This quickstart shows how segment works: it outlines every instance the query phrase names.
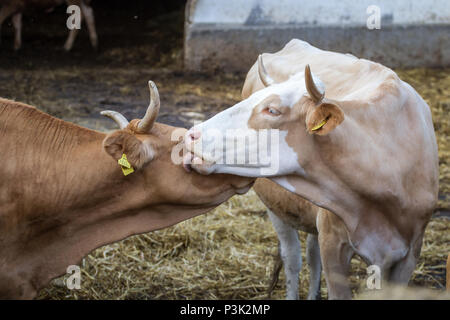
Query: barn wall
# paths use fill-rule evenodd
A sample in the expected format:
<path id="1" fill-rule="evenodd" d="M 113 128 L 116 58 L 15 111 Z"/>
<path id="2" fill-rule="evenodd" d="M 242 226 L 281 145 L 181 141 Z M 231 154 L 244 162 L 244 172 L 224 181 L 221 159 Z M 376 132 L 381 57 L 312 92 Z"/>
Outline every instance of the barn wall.
<path id="1" fill-rule="evenodd" d="M 186 9 L 185 36 L 185 66 L 187 70 L 206 71 L 221 69 L 236 71 L 247 71 L 259 53 L 279 51 L 291 38 L 298 38 L 309 42 L 313 45 L 323 49 L 347 53 L 379 62 L 391 67 L 442 66 L 450 66 L 450 43 L 448 39 L 450 28 L 450 4 L 448 0 L 413 0 L 407 1 L 377 0 L 207 0 L 189 0 Z M 373 11 L 367 13 L 367 8 L 372 5 L 377 5 L 380 9 L 380 29 L 368 30 L 367 21 Z"/>

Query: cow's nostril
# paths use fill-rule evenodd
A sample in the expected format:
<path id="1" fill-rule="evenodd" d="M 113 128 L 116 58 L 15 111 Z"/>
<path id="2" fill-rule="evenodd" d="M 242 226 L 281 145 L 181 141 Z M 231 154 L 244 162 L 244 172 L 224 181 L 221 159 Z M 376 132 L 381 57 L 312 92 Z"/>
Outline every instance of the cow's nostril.
<path id="1" fill-rule="evenodd" d="M 201 132 L 199 131 L 193 131 L 189 133 L 189 138 L 193 141 L 198 140 L 201 136 Z"/>

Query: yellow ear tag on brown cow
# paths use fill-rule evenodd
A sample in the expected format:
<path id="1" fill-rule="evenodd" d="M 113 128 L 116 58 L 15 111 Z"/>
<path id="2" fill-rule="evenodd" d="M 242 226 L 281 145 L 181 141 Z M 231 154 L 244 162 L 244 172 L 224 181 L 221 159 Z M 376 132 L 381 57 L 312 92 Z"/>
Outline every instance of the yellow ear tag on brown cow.
<path id="1" fill-rule="evenodd" d="M 127 168 L 131 168 L 131 164 L 129 163 L 127 159 L 126 154 L 123 154 L 121 158 L 118 160 L 118 164 L 122 166 Z"/>
<path id="2" fill-rule="evenodd" d="M 124 175 L 126 176 L 134 172 L 134 170 L 130 163 L 129 163 L 127 159 L 126 154 L 123 154 L 121 158 L 118 161 L 118 163 L 121 167 Z"/>
<path id="3" fill-rule="evenodd" d="M 134 172 L 134 170 L 131 166 L 131 168 L 120 167 L 122 168 L 122 173 L 123 171 L 124 176 L 126 176 Z"/>
<path id="4" fill-rule="evenodd" d="M 327 120 L 326 119 L 324 120 L 319 124 L 312 128 L 311 131 L 315 131 L 321 128 L 326 124 Z"/>

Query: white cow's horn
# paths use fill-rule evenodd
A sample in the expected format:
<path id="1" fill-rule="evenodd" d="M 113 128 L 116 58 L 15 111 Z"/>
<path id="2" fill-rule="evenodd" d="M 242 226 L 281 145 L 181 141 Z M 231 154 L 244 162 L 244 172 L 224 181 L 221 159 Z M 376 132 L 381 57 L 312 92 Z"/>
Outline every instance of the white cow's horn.
<path id="1" fill-rule="evenodd" d="M 265 85 L 263 86 L 267 87 L 275 83 L 275 81 L 271 78 L 267 72 L 265 67 L 263 63 L 262 55 L 259 55 L 258 58 L 258 72 L 261 82 Z"/>
<path id="2" fill-rule="evenodd" d="M 121 114 L 119 112 L 108 110 L 104 110 L 106 111 L 101 111 L 101 114 L 112 119 L 113 120 L 119 125 L 120 129 L 123 129 L 127 127 L 129 123 L 127 119 Z"/>
<path id="3" fill-rule="evenodd" d="M 158 115 L 160 107 L 160 99 L 158 91 L 156 86 L 153 81 L 149 81 L 150 99 L 150 103 L 145 115 L 139 122 L 136 130 L 140 133 L 148 133 L 151 129 Z"/>
<path id="4" fill-rule="evenodd" d="M 323 98 L 325 94 L 324 90 L 319 89 L 314 81 L 313 76 L 311 72 L 310 67 L 309 65 L 306 65 L 305 70 L 305 82 L 306 88 L 310 96 L 315 103 L 319 103 Z"/>

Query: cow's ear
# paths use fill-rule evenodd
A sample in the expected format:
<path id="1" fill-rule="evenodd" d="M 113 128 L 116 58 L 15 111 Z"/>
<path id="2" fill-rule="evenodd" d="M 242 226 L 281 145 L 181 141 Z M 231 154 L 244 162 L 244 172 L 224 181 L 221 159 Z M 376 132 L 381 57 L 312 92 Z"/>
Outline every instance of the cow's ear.
<path id="1" fill-rule="evenodd" d="M 312 107 L 308 112 L 306 116 L 306 127 L 309 133 L 311 134 L 326 135 L 337 127 L 344 119 L 344 114 L 342 110 L 337 103 L 330 101 L 325 101 L 316 106 Z"/>
<path id="2" fill-rule="evenodd" d="M 126 130 L 119 130 L 110 134 L 104 139 L 103 144 L 104 150 L 116 161 L 120 159 L 125 154 L 128 161 L 134 169 L 138 170 L 142 168 L 146 165 L 153 159 L 154 155 L 153 148 L 140 140 L 133 134 Z"/>

